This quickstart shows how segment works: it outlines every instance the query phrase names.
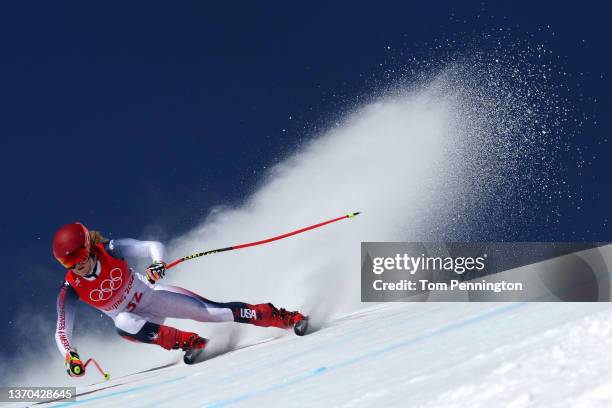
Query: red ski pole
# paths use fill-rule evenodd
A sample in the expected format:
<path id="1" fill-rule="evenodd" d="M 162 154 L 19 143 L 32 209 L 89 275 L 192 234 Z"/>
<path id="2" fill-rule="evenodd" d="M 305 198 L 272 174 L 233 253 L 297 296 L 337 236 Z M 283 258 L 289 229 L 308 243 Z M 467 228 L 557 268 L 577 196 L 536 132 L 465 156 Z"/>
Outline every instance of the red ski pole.
<path id="1" fill-rule="evenodd" d="M 105 379 L 105 380 L 109 380 L 110 378 L 110 377 L 109 373 L 105 372 L 104 371 L 96 360 L 92 358 L 89 358 L 84 365 L 85 369 L 89 363 L 92 362 L 93 362 L 99 371 Z"/>
<path id="2" fill-rule="evenodd" d="M 253 242 L 221 248 L 193 254 L 176 260 L 170 263 L 166 267 L 167 270 L 185 261 L 204 256 L 226 251 L 235 250 L 253 246 L 255 246 L 271 242 L 292 236 L 310 230 L 321 227 L 325 225 L 345 219 L 352 218 L 361 213 L 359 212 L 354 212 L 329 220 L 305 227 L 280 235 Z"/>

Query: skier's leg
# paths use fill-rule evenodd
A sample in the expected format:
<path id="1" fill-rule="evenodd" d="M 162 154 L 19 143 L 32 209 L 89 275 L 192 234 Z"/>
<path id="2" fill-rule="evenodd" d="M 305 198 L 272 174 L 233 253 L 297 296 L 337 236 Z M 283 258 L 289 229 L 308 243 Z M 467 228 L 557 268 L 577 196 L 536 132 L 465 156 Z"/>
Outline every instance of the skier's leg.
<path id="1" fill-rule="evenodd" d="M 270 303 L 260 304 L 250 304 L 243 302 L 215 302 L 207 299 L 197 294 L 180 287 L 158 284 L 150 295 L 151 300 L 147 307 L 147 312 L 167 317 L 184 318 L 205 322 L 222 322 L 231 321 L 265 327 L 271 326 L 285 329 L 293 327 L 296 323 L 305 317 L 298 312 L 290 312 L 283 309 L 278 309 Z"/>
<path id="2" fill-rule="evenodd" d="M 149 320 L 144 317 L 134 313 L 123 312 L 118 314 L 114 318 L 115 326 L 119 335 L 128 340 L 132 341 L 158 345 L 166 349 L 175 349 L 182 348 L 182 350 L 204 348 L 207 341 L 195 333 L 182 331 L 172 327 L 163 325 L 163 319 L 157 318 L 152 318 Z"/>

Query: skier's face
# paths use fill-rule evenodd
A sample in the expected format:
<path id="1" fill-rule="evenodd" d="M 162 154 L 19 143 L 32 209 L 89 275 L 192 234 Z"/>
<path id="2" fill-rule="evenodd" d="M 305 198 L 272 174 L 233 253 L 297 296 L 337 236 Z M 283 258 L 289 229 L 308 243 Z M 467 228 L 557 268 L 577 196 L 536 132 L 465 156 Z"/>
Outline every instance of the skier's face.
<path id="1" fill-rule="evenodd" d="M 74 265 L 76 266 L 71 270 L 75 273 L 80 276 L 84 276 L 89 274 L 92 270 L 94 265 L 94 258 L 93 256 L 89 256 L 84 262 Z"/>

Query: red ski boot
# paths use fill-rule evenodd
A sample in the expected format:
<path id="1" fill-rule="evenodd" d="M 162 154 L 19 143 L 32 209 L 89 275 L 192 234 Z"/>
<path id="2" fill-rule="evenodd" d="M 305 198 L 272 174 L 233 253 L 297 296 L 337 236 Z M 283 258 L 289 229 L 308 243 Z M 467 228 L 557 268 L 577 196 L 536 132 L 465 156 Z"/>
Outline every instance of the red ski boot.
<path id="1" fill-rule="evenodd" d="M 208 340 L 194 333 L 188 333 L 184 332 L 185 336 L 181 338 L 181 347 L 185 352 L 183 359 L 186 364 L 194 364 L 198 362 L 204 361 L 205 357 L 204 353 Z"/>
<path id="2" fill-rule="evenodd" d="M 193 349 L 204 349 L 207 343 L 207 339 L 201 337 L 195 333 L 182 331 L 178 329 L 168 326 L 160 325 L 156 333 L 152 333 L 151 339 L 151 343 L 156 344 L 166 349 L 181 349 L 185 351 Z"/>
<path id="3" fill-rule="evenodd" d="M 183 351 L 196 350 L 200 350 L 205 348 L 208 342 L 208 340 L 194 333 L 183 332 L 180 341 L 180 347 Z"/>
<path id="4" fill-rule="evenodd" d="M 241 316 L 249 318 L 248 322 L 257 326 L 266 327 L 277 327 L 283 329 L 287 329 L 294 328 L 294 332 L 298 335 L 304 335 L 307 328 L 308 319 L 298 311 L 288 311 L 283 308 L 278 309 L 272 303 L 252 305 L 248 314 L 246 311 L 241 310 Z"/>
<path id="5" fill-rule="evenodd" d="M 198 363 L 206 359 L 205 352 L 205 348 L 209 341 L 201 337 L 196 334 L 195 337 L 191 337 L 186 340 L 182 349 L 185 350 L 185 354 L 183 356 L 183 361 L 187 364 L 193 364 Z"/>

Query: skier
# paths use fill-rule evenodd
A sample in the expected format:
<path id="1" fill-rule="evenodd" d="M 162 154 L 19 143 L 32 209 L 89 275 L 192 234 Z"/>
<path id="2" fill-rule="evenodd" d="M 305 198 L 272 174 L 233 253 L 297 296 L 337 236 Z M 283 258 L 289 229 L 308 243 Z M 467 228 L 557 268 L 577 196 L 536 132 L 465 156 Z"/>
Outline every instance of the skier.
<path id="1" fill-rule="evenodd" d="M 96 308 L 112 318 L 119 335 L 128 340 L 158 345 L 166 349 L 182 349 L 185 353 L 185 363 L 193 363 L 209 341 L 195 333 L 183 331 L 163 324 L 165 318 L 184 318 L 204 322 L 224 322 L 231 321 L 265 327 L 293 328 L 296 334 L 303 335 L 307 327 L 308 319 L 297 311 L 292 312 L 276 308 L 271 303 L 251 304 L 240 302 L 213 302 L 183 288 L 156 283 L 165 275 L 166 265 L 163 261 L 164 248 L 161 243 L 153 241 L 140 241 L 128 238 L 109 240 L 96 231 L 89 231 L 83 224 L 77 222 L 61 226 L 53 238 L 53 252 L 56 259 L 68 270 L 57 299 L 57 324 L 55 338 L 60 352 L 65 358 L 66 369 L 70 376 L 82 376 L 85 372 L 84 365 L 71 342 L 76 303 L 78 299 Z M 133 271 L 124 258 L 148 258 L 152 262 L 146 270 L 146 277 Z"/>

